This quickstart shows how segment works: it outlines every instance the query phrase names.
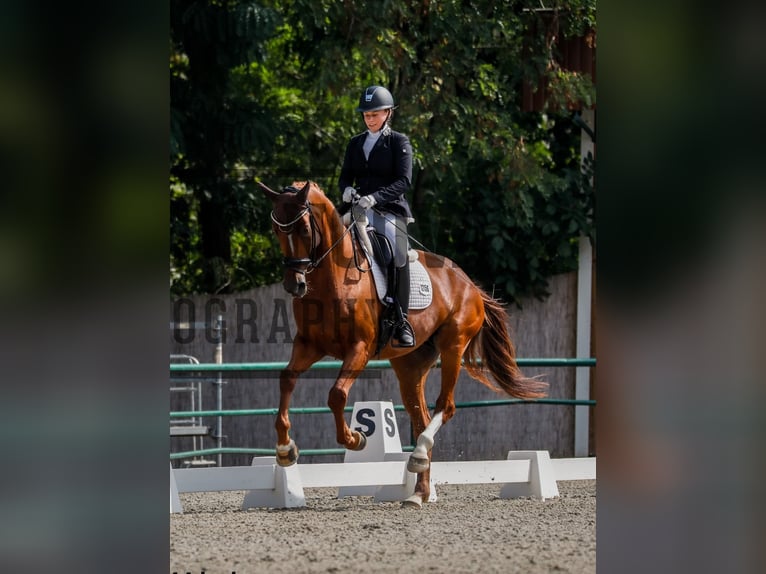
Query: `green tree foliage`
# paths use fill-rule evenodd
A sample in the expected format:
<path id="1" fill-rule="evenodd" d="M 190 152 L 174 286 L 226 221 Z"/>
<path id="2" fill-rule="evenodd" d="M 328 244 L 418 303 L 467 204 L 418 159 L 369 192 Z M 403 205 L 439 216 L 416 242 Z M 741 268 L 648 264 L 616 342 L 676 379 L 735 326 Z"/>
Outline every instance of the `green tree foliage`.
<path id="1" fill-rule="evenodd" d="M 173 72 L 171 141 L 173 221 L 173 289 L 176 293 L 243 289 L 278 278 L 277 252 L 269 228 L 266 202 L 252 189 L 254 175 L 275 187 L 310 177 L 337 199 L 337 176 L 347 139 L 364 128 L 354 109 L 359 94 L 366 85 L 380 83 L 393 91 L 398 105 L 393 127 L 409 135 L 416 153 L 411 200 L 417 222 L 409 229 L 427 248 L 453 258 L 473 277 L 510 301 L 526 295 L 545 296 L 549 276 L 576 268 L 578 237 L 593 234 L 593 192 L 590 182 L 592 162 L 582 169 L 579 154 L 580 130 L 572 122 L 572 109 L 595 103 L 595 91 L 589 77 L 561 69 L 554 38 L 595 31 L 595 1 L 558 2 L 553 10 L 539 11 L 539 1 L 404 1 L 264 0 L 258 5 L 248 2 L 173 2 L 172 67 Z M 536 85 L 545 78 L 549 95 L 547 113 L 520 111 L 523 81 Z M 215 253 L 205 249 L 206 235 L 203 213 L 208 209 L 212 220 Z M 252 24 L 248 35 L 238 35 L 246 20 Z"/>
<path id="2" fill-rule="evenodd" d="M 248 228 L 257 212 L 252 209 L 253 195 L 239 174 L 241 163 L 257 150 L 267 148 L 277 129 L 275 118 L 258 98 L 250 97 L 240 86 L 240 68 L 266 57 L 264 45 L 275 29 L 276 13 L 253 2 L 208 2 L 197 0 L 174 0 L 171 4 L 171 122 L 170 142 L 171 162 L 171 275 L 175 291 L 220 291 L 231 283 L 236 264 L 232 253 L 236 230 Z"/>

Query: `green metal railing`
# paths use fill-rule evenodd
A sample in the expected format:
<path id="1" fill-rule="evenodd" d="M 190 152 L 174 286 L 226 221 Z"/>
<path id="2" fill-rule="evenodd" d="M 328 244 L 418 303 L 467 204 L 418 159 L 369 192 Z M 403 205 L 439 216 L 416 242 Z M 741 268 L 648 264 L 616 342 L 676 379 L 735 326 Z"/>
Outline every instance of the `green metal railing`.
<path id="1" fill-rule="evenodd" d="M 287 367 L 288 362 L 256 362 L 254 363 L 232 363 L 170 364 L 170 371 L 174 373 L 272 371 L 279 371 Z M 536 404 L 582 406 L 596 406 L 596 400 L 559 399 L 551 398 L 527 399 L 511 399 L 504 399 L 456 403 L 456 408 L 479 408 L 515 404 Z M 185 411 L 170 411 L 170 418 L 197 417 L 250 416 L 277 415 L 278 407 L 257 409 L 228 409 Z M 170 454 L 170 459 L 177 459 L 209 455 L 232 454 L 248 454 L 270 456 L 277 454 L 274 448 L 218 447 L 214 448 L 180 452 Z M 519 366 L 584 367 L 592 367 L 596 365 L 596 358 L 518 358 L 516 361 Z M 333 412 L 327 407 L 294 407 L 289 409 L 289 414 L 316 414 Z M 327 449 L 309 449 L 301 450 L 302 455 L 318 455 L 345 454 L 345 448 L 329 448 Z M 342 361 L 318 361 L 309 369 L 341 369 Z M 388 360 L 372 360 L 367 363 L 366 368 L 373 369 L 383 369 L 392 368 Z M 408 452 L 414 449 L 414 444 L 401 447 L 403 451 Z M 405 411 L 404 405 L 394 405 L 394 411 Z M 344 412 L 353 412 L 353 406 L 346 406 Z M 436 406 L 429 403 L 428 408 L 432 409 Z"/>
<path id="2" fill-rule="evenodd" d="M 505 399 L 456 403 L 456 408 L 476 408 L 502 405 L 531 403 L 555 405 L 588 406 L 595 406 L 596 400 L 557 399 L 545 398 L 537 399 Z M 170 411 L 170 418 L 211 416 L 248 416 L 275 415 L 279 412 L 277 407 L 271 408 L 249 409 L 204 410 L 190 411 Z M 290 414 L 308 414 L 329 413 L 333 412 L 329 407 L 295 407 L 287 409 Z M 394 405 L 394 411 L 405 411 L 405 407 L 401 405 Z M 344 412 L 353 412 L 353 406 L 346 406 Z M 435 404 L 428 404 L 429 409 L 435 408 Z"/>
<path id="3" fill-rule="evenodd" d="M 244 371 L 278 371 L 287 367 L 288 362 L 255 362 L 253 363 L 228 363 L 170 364 L 170 372 L 221 372 Z M 585 366 L 596 366 L 596 358 L 520 358 L 515 361 L 520 367 L 541 366 L 561 367 L 570 366 L 580 367 Z M 334 360 L 330 361 L 320 361 L 311 366 L 309 370 L 334 369 L 340 369 L 343 365 L 342 361 Z M 367 363 L 366 368 L 373 369 L 383 369 L 392 368 L 389 360 L 372 360 Z M 439 366 L 441 362 L 437 362 L 435 367 Z"/>

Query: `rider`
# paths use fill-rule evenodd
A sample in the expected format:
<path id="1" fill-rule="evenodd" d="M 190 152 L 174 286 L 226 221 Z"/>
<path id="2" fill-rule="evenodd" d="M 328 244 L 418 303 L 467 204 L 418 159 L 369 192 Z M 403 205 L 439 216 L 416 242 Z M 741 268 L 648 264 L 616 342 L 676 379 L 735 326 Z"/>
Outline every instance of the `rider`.
<path id="1" fill-rule="evenodd" d="M 390 124 L 395 106 L 393 95 L 383 86 L 369 86 L 362 94 L 356 111 L 361 112 L 368 131 L 352 137 L 347 146 L 339 179 L 339 187 L 344 202 L 349 205 L 358 193 L 361 197 L 357 204 L 366 209 L 370 224 L 379 232 L 386 236 L 394 249 L 396 273 L 396 289 L 394 305 L 398 305 L 401 312 L 393 333 L 394 346 L 411 347 L 415 344 L 414 333 L 408 321 L 410 274 L 409 270 L 407 224 L 414 221 L 405 194 L 411 184 L 412 174 L 412 148 L 408 137 L 391 129 Z"/>

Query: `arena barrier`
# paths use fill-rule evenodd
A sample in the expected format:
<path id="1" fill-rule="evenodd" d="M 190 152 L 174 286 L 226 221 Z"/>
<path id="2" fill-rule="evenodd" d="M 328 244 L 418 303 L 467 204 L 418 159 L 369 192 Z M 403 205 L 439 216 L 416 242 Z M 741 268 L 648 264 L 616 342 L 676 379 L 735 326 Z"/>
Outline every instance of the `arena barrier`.
<path id="1" fill-rule="evenodd" d="M 221 454 L 251 454 L 261 456 L 274 454 L 274 449 L 259 448 L 223 447 L 222 417 L 276 415 L 278 408 L 242 409 L 224 409 L 221 390 L 223 384 L 222 372 L 251 372 L 260 371 L 277 372 L 287 367 L 288 362 L 228 363 L 199 363 L 195 362 L 170 364 L 170 372 L 178 375 L 216 372 L 217 400 L 216 409 L 170 412 L 171 420 L 179 420 L 191 417 L 217 417 L 216 432 L 212 435 L 217 441 L 217 447 L 171 453 L 170 458 L 175 459 L 217 455 L 218 467 L 222 466 Z M 589 421 L 589 407 L 596 406 L 596 401 L 588 398 L 588 385 L 584 385 L 583 389 L 577 391 L 575 399 L 550 398 L 528 399 L 509 398 L 493 400 L 458 402 L 455 408 L 489 407 L 510 404 L 531 403 L 553 405 L 569 405 L 575 408 L 575 428 Z M 578 377 L 596 365 L 596 358 L 517 358 L 518 366 L 543 367 L 577 367 Z M 575 431 L 575 456 L 583 456 L 587 453 L 588 433 L 581 436 Z M 342 361 L 324 360 L 311 365 L 310 370 L 336 370 L 342 368 Z M 290 407 L 289 414 L 332 413 L 328 407 Z M 303 449 L 303 455 L 331 455 L 344 454 L 344 449 L 339 448 Z M 366 364 L 365 369 L 391 369 L 389 360 L 371 360 Z M 216 353 L 217 361 L 223 355 L 220 340 Z M 404 411 L 404 405 L 396 405 L 395 410 Z M 345 410 L 349 413 L 353 408 L 349 406 Z M 428 404 L 430 410 L 436 405 Z M 435 368 L 441 364 L 437 360 Z"/>
<path id="2" fill-rule="evenodd" d="M 355 403 L 351 422 L 361 420 L 378 422 L 365 428 L 368 444 L 362 452 L 347 451 L 344 463 L 298 464 L 288 467 L 279 467 L 274 456 L 253 457 L 252 466 L 179 469 L 170 468 L 170 513 L 184 512 L 179 494 L 189 492 L 246 491 L 241 508 L 290 508 L 306 506 L 304 488 L 334 487 L 339 489 L 339 496 L 372 495 L 376 502 L 404 500 L 414 492 L 416 474 L 406 471 L 407 453 L 402 452 L 395 417 L 390 416 L 394 407 L 390 402 L 369 401 Z M 509 451 L 506 460 L 482 461 L 431 462 L 431 502 L 437 499 L 435 486 L 439 484 L 502 484 L 500 498 L 530 497 L 544 500 L 559 496 L 557 480 L 596 479 L 596 458 L 550 459 L 548 451 Z"/>

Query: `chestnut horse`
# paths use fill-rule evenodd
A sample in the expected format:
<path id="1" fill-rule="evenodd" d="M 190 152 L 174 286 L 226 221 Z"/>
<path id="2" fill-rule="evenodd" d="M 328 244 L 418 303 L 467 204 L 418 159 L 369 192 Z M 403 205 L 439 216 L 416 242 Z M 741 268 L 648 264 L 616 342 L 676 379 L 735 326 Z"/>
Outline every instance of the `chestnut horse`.
<path id="1" fill-rule="evenodd" d="M 298 450 L 290 435 L 289 404 L 298 376 L 326 355 L 343 361 L 341 371 L 329 393 L 328 404 L 334 415 L 338 443 L 351 450 L 362 450 L 367 442 L 364 434 L 350 429 L 344 416 L 348 393 L 356 378 L 376 351 L 378 321 L 383 308 L 377 297 L 372 273 L 364 273 L 354 252 L 358 247 L 333 205 L 316 184 L 309 181 L 296 183 L 279 194 L 260 184 L 273 206 L 271 217 L 284 257 L 284 289 L 294 296 L 293 307 L 297 330 L 289 363 L 280 375 L 280 403 L 275 425 L 277 434 L 276 461 L 284 467 L 297 462 Z M 407 348 L 384 347 L 377 358 L 389 360 L 398 379 L 402 401 L 411 419 L 418 442 L 407 463 L 408 471 L 418 474 L 414 494 L 404 502 L 418 507 L 429 498 L 431 450 L 437 430 L 455 414 L 454 392 L 462 362 L 469 374 L 491 389 L 517 398 L 537 398 L 545 395 L 546 383 L 523 376 L 516 363 L 514 348 L 508 333 L 504 308 L 470 280 L 468 276 L 448 259 L 418 250 L 418 256 L 430 276 L 433 288 L 433 302 L 423 310 L 411 310 L 408 317 L 416 336 L 416 346 Z M 435 405 L 434 416 L 429 415 L 425 394 L 426 376 L 439 357 L 441 361 L 441 390 Z M 489 372 L 495 380 L 496 385 L 487 377 Z"/>

